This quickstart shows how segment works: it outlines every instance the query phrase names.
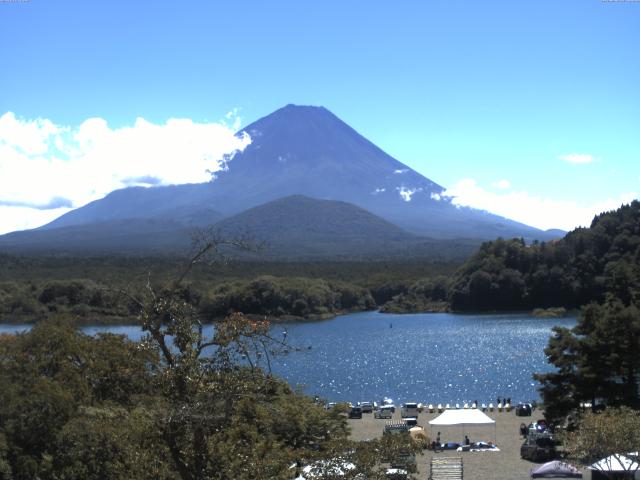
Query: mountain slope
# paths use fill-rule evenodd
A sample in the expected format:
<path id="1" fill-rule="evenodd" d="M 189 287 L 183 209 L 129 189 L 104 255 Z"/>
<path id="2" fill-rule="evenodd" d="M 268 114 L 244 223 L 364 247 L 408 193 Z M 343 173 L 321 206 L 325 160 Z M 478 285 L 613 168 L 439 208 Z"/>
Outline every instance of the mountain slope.
<path id="1" fill-rule="evenodd" d="M 422 257 L 443 260 L 461 260 L 468 257 L 478 245 L 478 241 L 452 241 L 426 239 L 404 231 L 398 227 L 354 205 L 344 202 L 314 199 L 298 195 L 283 198 L 252 208 L 214 224 L 213 229 L 227 237 L 242 237 L 261 247 L 260 252 L 240 254 L 245 258 L 298 260 L 343 259 Z M 79 225 L 34 231 L 16 232 L 0 237 L 0 249 L 11 252 L 82 253 L 124 253 L 128 254 L 157 253 L 187 253 L 193 228 L 177 222 L 153 219 L 131 219 L 127 220 L 111 220 L 89 225 Z"/>
<path id="2" fill-rule="evenodd" d="M 228 162 L 225 170 L 217 173 L 217 178 L 208 183 L 179 185 L 148 188 L 134 187 L 114 191 L 105 197 L 66 214 L 37 230 L 50 231 L 62 228 L 79 227 L 103 229 L 110 225 L 109 235 L 132 234 L 135 229 L 125 221 L 151 220 L 154 224 L 151 230 L 162 229 L 159 224 L 166 222 L 165 231 L 173 230 L 178 237 L 189 227 L 206 225 L 274 200 L 294 195 L 351 203 L 409 232 L 434 238 L 449 239 L 455 238 L 492 239 L 500 236 L 544 240 L 557 237 L 557 231 L 546 232 L 479 210 L 457 207 L 441 197 L 443 187 L 413 170 L 387 154 L 323 107 L 313 107 L 288 105 L 251 124 L 237 134 L 250 134 L 253 143 Z M 89 243 L 98 233 L 88 231 L 84 234 Z M 22 233 L 18 238 L 33 243 L 29 233 Z M 139 241 L 144 232 L 135 233 Z M 373 236 L 362 240 L 374 242 Z M 45 241 L 40 235 L 38 242 Z"/>
<path id="3" fill-rule="evenodd" d="M 391 200 L 399 206 L 403 201 L 399 189 L 416 190 L 425 195 L 442 192 L 443 188 L 391 157 L 323 107 L 302 107 L 289 105 L 251 124 L 240 132 L 251 136 L 253 142 L 229 163 L 228 171 L 221 173 L 214 184 L 218 195 L 229 196 L 241 185 L 245 188 L 242 197 L 236 200 L 236 205 L 243 201 L 243 206 L 256 205 L 281 196 L 300 194 L 321 199 L 341 200 L 355 203 L 365 208 L 374 204 L 383 204 Z"/>
<path id="4" fill-rule="evenodd" d="M 259 243 L 264 243 L 263 255 L 268 256 L 308 257 L 357 256 L 368 254 L 395 255 L 402 249 L 415 245 L 417 238 L 394 225 L 356 206 L 343 202 L 324 200 L 318 200 L 298 195 L 275 200 L 220 221 L 216 226 L 222 233 L 231 236 L 245 234 Z"/>
<path id="5" fill-rule="evenodd" d="M 110 220 L 89 225 L 74 225 L 57 228 L 15 232 L 0 236 L 0 251 L 15 253 L 78 254 L 94 254 L 108 253 L 112 254 L 169 253 L 185 253 L 190 246 L 189 228 L 183 224 L 171 221 L 141 218 L 121 220 Z"/>

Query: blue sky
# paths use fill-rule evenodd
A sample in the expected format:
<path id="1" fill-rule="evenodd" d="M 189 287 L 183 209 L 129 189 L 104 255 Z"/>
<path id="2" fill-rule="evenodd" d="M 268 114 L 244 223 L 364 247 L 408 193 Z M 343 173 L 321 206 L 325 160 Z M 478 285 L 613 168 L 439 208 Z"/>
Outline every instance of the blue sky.
<path id="1" fill-rule="evenodd" d="M 299 1 L 195 2 L 84 2 L 31 0 L 23 2 L 0 2 L 0 116 L 0 198 L 0 231 L 28 227 L 65 211 L 69 205 L 51 209 L 53 197 L 68 198 L 71 187 L 57 176 L 74 147 L 73 163 L 84 176 L 72 179 L 92 183 L 89 165 L 108 161 L 110 155 L 126 156 L 126 148 L 138 149 L 156 127 L 177 143 L 163 150 L 180 152 L 180 132 L 207 132 L 222 122 L 230 132 L 288 103 L 323 105 L 396 158 L 458 195 L 459 201 L 539 226 L 569 228 L 588 221 L 594 213 L 637 197 L 640 190 L 640 2 L 580 1 L 303 2 Z M 132 159 L 122 159 L 113 183 L 103 182 L 74 193 L 70 206 L 75 207 L 125 183 L 122 179 L 144 175 L 153 162 L 143 162 L 127 175 Z M 192 153 L 196 169 L 206 149 L 234 148 L 225 132 L 216 130 L 214 146 L 204 141 Z M 120 149 L 86 153 L 75 138 L 82 129 L 89 145 L 117 137 Z M 58 149 L 20 145 L 29 131 L 40 141 L 65 143 Z M 45 163 L 51 185 L 45 186 L 30 177 Z M 165 166 L 165 182 L 198 180 L 198 174 L 184 179 Z M 169 119 L 183 119 L 182 127 L 167 127 Z M 110 170 L 101 163 L 104 176 Z"/>

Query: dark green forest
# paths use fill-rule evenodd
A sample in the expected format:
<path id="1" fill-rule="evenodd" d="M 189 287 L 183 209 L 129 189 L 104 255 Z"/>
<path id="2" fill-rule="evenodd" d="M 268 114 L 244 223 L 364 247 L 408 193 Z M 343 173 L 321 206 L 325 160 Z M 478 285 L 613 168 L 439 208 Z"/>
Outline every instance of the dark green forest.
<path id="1" fill-rule="evenodd" d="M 615 211 L 596 216 L 589 229 L 576 229 L 558 242 L 525 246 L 516 241 L 499 241 L 484 245 L 478 254 L 459 271 L 451 293 L 452 305 L 468 308 L 491 301 L 499 308 L 522 305 L 547 307 L 553 305 L 571 308 L 581 306 L 581 313 L 574 328 L 555 327 L 545 352 L 549 361 L 555 368 L 553 372 L 533 375 L 541 385 L 540 391 L 545 407 L 545 415 L 550 422 L 563 425 L 569 429 L 581 429 L 582 415 L 580 404 L 591 404 L 594 411 L 612 407 L 640 408 L 640 295 L 640 202 L 635 201 Z M 495 285 L 504 291 L 497 292 Z M 483 293 L 489 300 L 481 299 Z"/>
<path id="2" fill-rule="evenodd" d="M 554 307 L 576 309 L 591 302 L 603 302 L 608 294 L 628 303 L 637 298 L 640 286 L 640 207 L 637 201 L 616 210 L 596 216 L 590 228 L 577 228 L 558 241 L 525 243 L 522 239 L 500 239 L 485 243 L 463 264 L 452 262 L 444 263 L 427 259 L 376 261 L 266 262 L 232 260 L 213 269 L 205 264 L 195 265 L 187 286 L 193 300 L 211 316 L 222 317 L 232 311 L 278 317 L 321 318 L 345 312 L 381 308 L 382 312 L 467 311 L 521 311 Z M 149 279 L 160 284 L 175 275 L 184 263 L 183 257 L 120 257 L 115 255 L 96 257 L 57 257 L 0 255 L 0 314 L 5 322 L 31 322 L 54 313 L 68 314 L 79 323 L 122 322 L 131 321 L 132 306 L 119 299 L 119 292 L 137 288 Z"/>
<path id="3" fill-rule="evenodd" d="M 590 228 L 579 228 L 569 233 L 562 239 L 554 242 L 526 244 L 521 240 L 498 240 L 485 243 L 453 276 L 448 295 L 451 307 L 454 311 L 477 310 L 524 310 L 553 307 L 578 308 L 591 302 L 603 302 L 608 295 L 612 295 L 626 303 L 637 302 L 640 294 L 640 202 L 635 201 L 615 211 L 604 213 L 594 218 Z"/>
<path id="4" fill-rule="evenodd" d="M 382 312 L 465 311 L 527 311 L 552 308 L 577 309 L 591 302 L 602 303 L 610 294 L 626 303 L 637 302 L 640 294 L 640 202 L 635 201 L 618 209 L 595 217 L 590 227 L 576 229 L 558 241 L 525 243 L 522 239 L 500 239 L 483 243 L 477 251 L 451 275 L 434 273 L 403 284 L 391 298 L 385 298 L 381 308 Z"/>
<path id="5" fill-rule="evenodd" d="M 375 309 L 400 293 L 407 292 L 412 284 L 427 277 L 451 275 L 460 264 L 435 262 L 422 259 L 417 261 L 369 262 L 251 262 L 232 260 L 214 266 L 204 263 L 195 265 L 185 286 L 192 301 L 201 306 L 210 318 L 220 318 L 233 311 L 277 317 L 321 318 L 343 312 Z M 77 323 L 125 323 L 134 321 L 135 306 L 122 297 L 122 291 L 136 291 L 149 280 L 159 285 L 174 277 L 184 267 L 185 257 L 57 257 L 0 255 L 0 314 L 5 322 L 33 322 L 55 314 L 64 314 Z"/>
<path id="6" fill-rule="evenodd" d="M 542 386 L 540 390 L 545 406 L 545 415 L 550 422 L 562 424 L 569 413 L 577 417 L 580 403 L 590 403 L 595 410 L 603 406 L 640 408 L 640 311 L 634 302 L 626 303 L 610 295 L 603 304 L 591 303 L 583 308 L 577 324 L 574 328 L 555 327 L 545 353 L 556 371 L 533 376 Z"/>

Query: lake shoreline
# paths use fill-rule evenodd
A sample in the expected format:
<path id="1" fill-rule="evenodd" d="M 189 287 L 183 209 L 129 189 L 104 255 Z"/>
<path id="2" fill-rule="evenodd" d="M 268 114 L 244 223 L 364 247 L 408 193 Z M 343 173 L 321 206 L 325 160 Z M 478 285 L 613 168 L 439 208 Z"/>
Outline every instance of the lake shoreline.
<path id="1" fill-rule="evenodd" d="M 382 306 L 375 309 L 367 310 L 343 310 L 329 313 L 304 316 L 298 316 L 289 314 L 280 316 L 257 314 L 245 314 L 249 319 L 262 320 L 266 318 L 273 324 L 288 324 L 321 322 L 334 319 L 341 316 L 362 313 L 378 313 L 390 316 L 398 315 L 402 316 L 440 314 L 445 313 L 462 316 L 520 315 L 529 315 L 536 318 L 545 319 L 561 319 L 579 315 L 579 310 L 574 309 L 568 310 L 561 307 L 554 307 L 546 309 L 518 310 L 453 311 L 446 309 L 434 309 L 415 311 L 386 311 Z M 82 327 L 105 326 L 132 326 L 139 325 L 139 321 L 133 317 L 105 317 L 97 316 L 90 318 L 76 318 L 71 321 L 75 326 Z M 0 325 L 34 325 L 41 321 L 47 321 L 48 317 L 35 318 L 26 315 L 23 317 L 4 318 L 0 321 Z M 203 323 L 214 325 L 223 321 L 225 317 L 218 317 Z"/>
<path id="2" fill-rule="evenodd" d="M 297 321 L 289 317 L 285 323 L 274 322 L 271 327 L 274 338 L 285 338 L 292 347 L 287 354 L 270 359 L 274 374 L 286 380 L 293 386 L 299 385 L 306 394 L 320 396 L 330 401 L 339 400 L 359 401 L 363 399 L 387 396 L 404 401 L 418 398 L 424 401 L 438 401 L 455 404 L 482 398 L 510 397 L 515 402 L 539 401 L 538 384 L 532 378 L 533 373 L 544 373 L 551 368 L 544 353 L 554 326 L 574 327 L 576 318 L 552 319 L 536 318 L 529 314 L 484 314 L 480 315 L 441 313 L 419 314 L 383 314 L 373 310 L 314 320 Z M 91 336 L 103 332 L 126 336 L 137 342 L 144 333 L 137 321 L 105 324 L 78 325 L 78 329 Z M 31 329 L 33 324 L 0 325 L 0 332 L 9 333 Z M 213 335 L 216 324 L 205 325 L 205 335 Z M 432 397 L 437 392 L 440 398 Z"/>

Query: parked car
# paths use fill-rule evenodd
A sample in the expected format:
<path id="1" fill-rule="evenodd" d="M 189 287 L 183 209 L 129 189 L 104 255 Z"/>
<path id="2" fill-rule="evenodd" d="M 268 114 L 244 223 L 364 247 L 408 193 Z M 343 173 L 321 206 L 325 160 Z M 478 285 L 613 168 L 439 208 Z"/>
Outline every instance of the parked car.
<path id="1" fill-rule="evenodd" d="M 418 421 L 417 417 L 405 417 L 404 420 L 406 424 L 410 427 L 413 427 L 418 425 Z"/>
<path id="2" fill-rule="evenodd" d="M 402 405 L 401 412 L 401 416 L 402 418 L 409 417 L 414 417 L 418 418 L 419 412 L 418 404 L 413 402 L 408 402 L 410 403 L 405 403 Z"/>
<path id="3" fill-rule="evenodd" d="M 374 409 L 373 403 L 372 402 L 368 402 L 364 401 L 366 402 L 360 402 L 359 405 L 361 408 L 363 413 L 372 413 Z"/>
<path id="4" fill-rule="evenodd" d="M 380 404 L 382 406 L 387 406 L 392 408 L 392 412 L 395 412 L 395 406 L 392 399 L 388 397 L 384 397 Z"/>
<path id="5" fill-rule="evenodd" d="M 518 404 L 515 409 L 515 412 L 516 416 L 531 416 L 532 414 L 532 409 L 530 404 Z"/>
<path id="6" fill-rule="evenodd" d="M 547 433 L 540 434 L 529 434 L 521 447 L 521 458 L 534 462 L 544 462 L 557 458 L 556 443 L 551 434 Z"/>
<path id="7" fill-rule="evenodd" d="M 350 409 L 348 417 L 352 419 L 361 419 L 363 411 L 361 407 L 357 406 L 354 406 Z"/>
<path id="8" fill-rule="evenodd" d="M 374 412 L 374 418 L 381 419 L 391 419 L 393 415 L 393 411 L 394 407 L 384 405 Z"/>

